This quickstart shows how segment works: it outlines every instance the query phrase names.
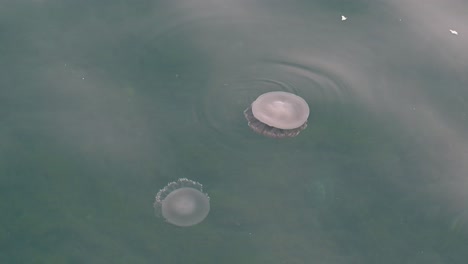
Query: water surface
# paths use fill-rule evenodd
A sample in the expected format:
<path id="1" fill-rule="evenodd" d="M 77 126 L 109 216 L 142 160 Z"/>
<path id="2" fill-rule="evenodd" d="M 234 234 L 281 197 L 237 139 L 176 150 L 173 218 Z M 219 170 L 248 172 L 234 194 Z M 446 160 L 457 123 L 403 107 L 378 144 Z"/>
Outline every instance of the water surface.
<path id="1" fill-rule="evenodd" d="M 2 55 L 0 86 L 0 209 L 0 262 L 5 263 L 386 263 L 465 263 L 468 239 L 467 174 L 468 145 L 467 36 L 467 4 L 462 1 L 353 1 L 238 1 L 186 0 L 164 1 L 7 1 L 0 4 L 0 51 Z M 281 140 L 265 138 L 250 131 L 242 112 L 260 94 L 271 91 L 288 91 L 303 97 L 311 107 L 308 127 L 296 138 Z M 152 204 L 157 191 L 169 182 L 184 177 L 201 182 L 211 199 L 211 212 L 201 225 L 179 229 L 154 216 Z"/>

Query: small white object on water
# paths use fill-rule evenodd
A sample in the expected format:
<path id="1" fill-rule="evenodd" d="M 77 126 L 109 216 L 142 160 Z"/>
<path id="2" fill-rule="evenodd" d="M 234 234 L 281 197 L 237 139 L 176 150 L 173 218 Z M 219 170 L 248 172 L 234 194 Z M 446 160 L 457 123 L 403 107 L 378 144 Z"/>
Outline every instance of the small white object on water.
<path id="1" fill-rule="evenodd" d="M 452 33 L 454 35 L 458 35 L 458 32 L 452 29 L 449 29 L 450 33 Z"/>
<path id="2" fill-rule="evenodd" d="M 343 15 L 341 17 L 342 22 L 343 21 L 347 20 L 347 17 Z"/>

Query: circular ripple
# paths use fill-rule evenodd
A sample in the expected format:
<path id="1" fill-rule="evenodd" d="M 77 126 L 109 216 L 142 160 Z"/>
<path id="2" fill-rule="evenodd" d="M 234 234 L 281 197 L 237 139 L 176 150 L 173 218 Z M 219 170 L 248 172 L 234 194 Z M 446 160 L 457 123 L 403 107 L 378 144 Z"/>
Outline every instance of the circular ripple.
<path id="1" fill-rule="evenodd" d="M 333 70 L 317 65 L 312 66 L 277 60 L 264 60 L 249 67 L 238 67 L 244 70 L 236 76 L 220 76 L 210 82 L 206 89 L 202 90 L 194 108 L 194 115 L 197 121 L 209 129 L 208 133 L 213 133 L 225 143 L 234 146 L 249 138 L 245 135 L 251 132 L 243 115 L 243 111 L 260 95 L 272 91 L 283 91 L 296 94 L 306 100 L 310 107 L 310 113 L 309 122 L 312 127 L 318 112 L 329 111 L 339 111 L 340 106 L 345 100 L 349 100 L 349 90 L 345 82 L 340 79 L 338 75 L 333 73 Z"/>

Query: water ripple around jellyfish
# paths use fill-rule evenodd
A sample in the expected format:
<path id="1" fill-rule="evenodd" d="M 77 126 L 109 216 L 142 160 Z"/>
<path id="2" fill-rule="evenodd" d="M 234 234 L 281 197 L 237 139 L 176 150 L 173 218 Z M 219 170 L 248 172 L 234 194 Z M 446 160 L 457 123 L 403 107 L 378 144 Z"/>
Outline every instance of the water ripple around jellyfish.
<path id="1" fill-rule="evenodd" d="M 251 133 L 244 117 L 243 111 L 261 94 L 274 91 L 282 91 L 295 94 L 306 100 L 310 107 L 309 125 L 313 126 L 317 119 L 328 112 L 337 113 L 346 100 L 351 100 L 351 92 L 347 83 L 336 73 L 331 69 L 321 64 L 309 65 L 283 60 L 276 60 L 269 59 L 258 61 L 248 66 L 238 67 L 240 71 L 235 73 L 229 72 L 222 73 L 210 81 L 206 88 L 200 91 L 198 100 L 194 102 L 193 112 L 195 118 L 200 125 L 207 127 L 207 132 L 230 148 L 236 148 L 240 142 L 247 142 L 251 139 L 259 139 L 245 133 Z"/>

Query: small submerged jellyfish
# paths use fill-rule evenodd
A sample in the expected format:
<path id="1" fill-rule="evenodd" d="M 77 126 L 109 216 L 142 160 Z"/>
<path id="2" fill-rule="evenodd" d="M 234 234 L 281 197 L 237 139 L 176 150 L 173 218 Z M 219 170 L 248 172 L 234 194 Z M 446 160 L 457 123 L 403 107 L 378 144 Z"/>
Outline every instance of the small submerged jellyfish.
<path id="1" fill-rule="evenodd" d="M 309 109 L 308 105 L 304 99 L 294 94 L 286 92 L 277 91 L 275 92 L 269 92 L 261 95 L 243 112 L 248 122 L 249 127 L 259 134 L 274 138 L 279 138 L 294 137 L 307 127 L 307 121 L 309 114 Z"/>
<path id="2" fill-rule="evenodd" d="M 209 213 L 210 207 L 210 201 L 209 196 L 205 193 L 203 193 L 202 185 L 199 183 L 185 178 L 181 178 L 174 182 L 172 182 L 158 192 L 155 198 L 154 206 L 156 214 L 164 217 L 166 221 L 177 226 L 185 227 L 195 225 L 203 221 Z"/>

